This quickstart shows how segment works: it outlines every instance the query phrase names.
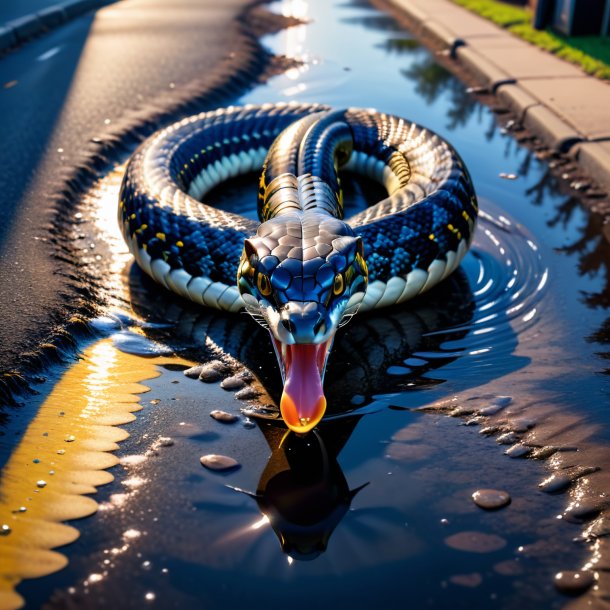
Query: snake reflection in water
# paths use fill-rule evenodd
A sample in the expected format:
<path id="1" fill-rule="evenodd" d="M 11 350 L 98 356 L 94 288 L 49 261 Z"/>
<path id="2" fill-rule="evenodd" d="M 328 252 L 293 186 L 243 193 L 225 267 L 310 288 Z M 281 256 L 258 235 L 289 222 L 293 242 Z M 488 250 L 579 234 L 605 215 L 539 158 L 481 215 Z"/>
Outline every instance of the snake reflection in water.
<path id="1" fill-rule="evenodd" d="M 461 159 L 448 143 L 425 128 L 398 117 L 363 109 L 334 110 L 320 105 L 272 104 L 221 109 L 184 119 L 152 136 L 131 156 L 120 192 L 119 219 L 124 238 L 141 268 L 165 287 L 192 301 L 227 311 L 246 310 L 269 331 L 285 382 L 279 407 L 287 427 L 300 434 L 312 430 L 326 413 L 326 399 L 322 386 L 326 364 L 336 330 L 357 312 L 398 304 L 430 289 L 456 269 L 464 256 L 473 236 L 478 208 L 471 179 Z M 262 168 L 259 185 L 259 223 L 201 202 L 208 192 L 225 179 Z M 359 213 L 343 221 L 343 200 L 338 171 L 340 167 L 370 177 L 383 185 L 389 196 Z"/>

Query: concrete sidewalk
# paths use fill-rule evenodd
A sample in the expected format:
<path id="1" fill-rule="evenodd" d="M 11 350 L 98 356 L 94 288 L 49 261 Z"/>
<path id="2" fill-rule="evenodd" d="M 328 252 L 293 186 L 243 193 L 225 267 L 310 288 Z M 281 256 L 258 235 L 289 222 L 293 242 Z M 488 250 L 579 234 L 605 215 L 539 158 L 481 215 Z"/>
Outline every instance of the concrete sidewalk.
<path id="1" fill-rule="evenodd" d="M 413 26 L 415 34 L 432 37 L 449 50 L 452 57 L 471 73 L 485 87 L 496 94 L 500 100 L 514 112 L 525 126 L 538 135 L 551 148 L 574 155 L 580 165 L 601 187 L 610 193 L 610 84 L 587 75 L 577 67 L 537 48 L 448 0 L 389 0 L 390 3 L 402 11 Z"/>

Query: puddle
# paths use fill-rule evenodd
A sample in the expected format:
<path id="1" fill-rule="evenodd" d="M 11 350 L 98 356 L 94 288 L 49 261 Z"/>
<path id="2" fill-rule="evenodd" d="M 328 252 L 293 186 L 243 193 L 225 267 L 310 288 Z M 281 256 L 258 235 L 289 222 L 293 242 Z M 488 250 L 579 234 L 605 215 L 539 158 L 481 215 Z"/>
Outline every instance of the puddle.
<path id="1" fill-rule="evenodd" d="M 84 201 L 78 234 L 100 240 L 87 264 L 106 277 L 110 313 L 97 325 L 109 338 L 88 348 L 105 350 L 124 367 L 103 369 L 111 391 L 128 394 L 125 405 L 137 409 L 136 383 L 145 379 L 150 391 L 139 398 L 145 411 L 124 430 L 105 420 L 102 432 L 77 419 L 99 452 L 111 450 L 118 438 L 103 443 L 108 430 L 124 439 L 115 455 L 99 453 L 103 469 L 119 461 L 113 481 L 105 470 L 96 470 L 92 485 L 106 483 L 94 497 L 102 510 L 83 527 L 87 542 L 65 549 L 71 561 L 53 577 L 19 585 L 29 607 L 68 608 L 143 607 L 218 608 L 288 604 L 295 609 L 335 603 L 360 608 L 446 607 L 561 608 L 570 600 L 563 593 L 581 593 L 574 603 L 602 607 L 607 594 L 606 511 L 609 377 L 607 367 L 610 246 L 602 238 L 598 221 L 550 171 L 547 163 L 501 128 L 496 117 L 395 22 L 363 4 L 292 1 L 271 4 L 273 10 L 311 21 L 263 39 L 272 50 L 304 62 L 240 99 L 244 103 L 292 100 L 378 108 L 425 124 L 453 143 L 471 171 L 483 211 L 474 245 L 459 271 L 441 286 L 406 306 L 357 317 L 338 334 L 325 378 L 330 415 L 309 443 L 288 435 L 275 421 L 281 381 L 268 335 L 246 316 L 229 316 L 190 305 L 155 286 L 133 267 L 116 227 L 116 202 L 122 167 L 105 176 Z M 254 215 L 258 179 L 246 176 L 210 193 L 227 209 Z M 192 362 L 223 361 L 222 374 L 205 382 L 184 374 L 181 360 L 150 358 L 166 351 L 177 352 Z M 368 181 L 345 176 L 347 217 L 379 194 Z M 79 386 L 70 376 L 93 356 L 89 353 L 66 373 L 52 391 Z M 50 551 L 60 538 L 39 549 L 58 570 L 67 559 Z M 76 536 L 72 526 L 56 525 L 57 536 Z M 38 477 L 32 476 L 20 493 L 35 493 Z M 51 492 L 57 477 L 38 490 L 35 499 Z M 210 469 L 222 456 L 223 465 L 238 463 L 240 468 Z M 69 426 L 60 430 L 79 439 L 83 432 Z M 19 508 L 25 501 L 15 495 L 6 506 Z M 9 586 L 29 574 L 7 575 Z M 2 541 L 17 540 L 17 526 L 12 529 Z"/>

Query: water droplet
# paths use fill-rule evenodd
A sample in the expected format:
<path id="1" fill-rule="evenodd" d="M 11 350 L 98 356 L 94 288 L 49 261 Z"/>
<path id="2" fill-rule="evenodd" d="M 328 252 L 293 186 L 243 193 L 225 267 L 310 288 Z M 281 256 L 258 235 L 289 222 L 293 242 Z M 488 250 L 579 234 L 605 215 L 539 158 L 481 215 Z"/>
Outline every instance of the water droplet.
<path id="1" fill-rule="evenodd" d="M 145 600 L 148 601 L 154 601 L 156 598 L 156 596 L 154 592 L 147 592 L 145 595 Z"/>
<path id="2" fill-rule="evenodd" d="M 508 505 L 512 501 L 510 496 L 506 491 L 491 489 L 483 489 L 475 491 L 472 495 L 472 498 L 475 504 L 481 508 L 488 510 L 495 510 Z"/>
<path id="3" fill-rule="evenodd" d="M 123 538 L 128 539 L 134 539 L 139 538 L 142 534 L 140 531 L 132 528 L 130 528 L 123 533 Z"/>
<path id="4" fill-rule="evenodd" d="M 2 524 L 0 527 L 0 536 L 8 536 L 11 532 L 12 531 L 10 526 L 7 524 Z"/>
<path id="5" fill-rule="evenodd" d="M 451 548 L 466 552 L 485 554 L 499 550 L 506 546 L 506 540 L 494 534 L 487 534 L 482 532 L 472 531 L 464 531 L 445 538 L 445 544 Z"/>
<path id="6" fill-rule="evenodd" d="M 200 457 L 200 461 L 203 466 L 211 470 L 221 471 L 239 468 L 240 464 L 233 458 L 226 456 L 214 454 L 211 454 Z"/>
<path id="7" fill-rule="evenodd" d="M 94 574 L 90 574 L 87 578 L 87 582 L 91 584 L 93 583 L 97 583 L 103 580 L 103 575 L 98 573 L 92 573 Z"/>
<path id="8" fill-rule="evenodd" d="M 566 595 L 579 595 L 588 589 L 594 584 L 596 580 L 595 576 L 591 571 L 565 571 L 559 572 L 555 575 L 554 584 L 558 591 Z"/>
<path id="9" fill-rule="evenodd" d="M 151 561 L 147 560 L 146 559 L 143 563 L 142 561 L 142 568 L 146 570 L 147 570 L 151 569 L 152 565 Z"/>
<path id="10" fill-rule="evenodd" d="M 504 179 L 511 180 L 515 180 L 517 179 L 517 175 L 513 173 L 500 172 L 499 177 Z"/>
<path id="11" fill-rule="evenodd" d="M 216 420 L 223 423 L 233 423 L 239 420 L 237 416 L 221 410 L 213 410 L 210 414 L 211 417 Z"/>
<path id="12" fill-rule="evenodd" d="M 42 488 L 46 487 L 47 484 L 46 481 L 42 480 L 40 480 L 36 482 L 37 487 Z"/>

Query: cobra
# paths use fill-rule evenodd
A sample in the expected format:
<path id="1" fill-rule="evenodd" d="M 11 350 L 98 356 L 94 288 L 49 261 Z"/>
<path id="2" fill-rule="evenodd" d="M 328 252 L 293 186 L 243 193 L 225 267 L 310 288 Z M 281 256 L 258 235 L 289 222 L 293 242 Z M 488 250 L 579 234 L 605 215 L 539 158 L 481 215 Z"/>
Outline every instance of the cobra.
<path id="1" fill-rule="evenodd" d="M 469 247 L 476 222 L 478 206 L 471 178 L 456 151 L 435 133 L 402 118 L 364 109 L 335 110 L 316 104 L 271 104 L 258 106 L 230 107 L 189 117 L 157 133 L 138 148 L 127 165 L 120 193 L 119 220 L 124 238 L 140 267 L 167 289 L 200 304 L 232 312 L 246 310 L 269 331 L 284 382 L 280 410 L 285 424 L 296 433 L 307 433 L 322 420 L 326 407 L 323 385 L 326 364 L 337 329 L 358 312 L 399 304 L 430 289 L 456 269 Z M 211 189 L 233 176 L 259 171 L 258 222 L 202 202 Z M 387 197 L 345 220 L 339 169 L 366 175 L 384 185 Z"/>

